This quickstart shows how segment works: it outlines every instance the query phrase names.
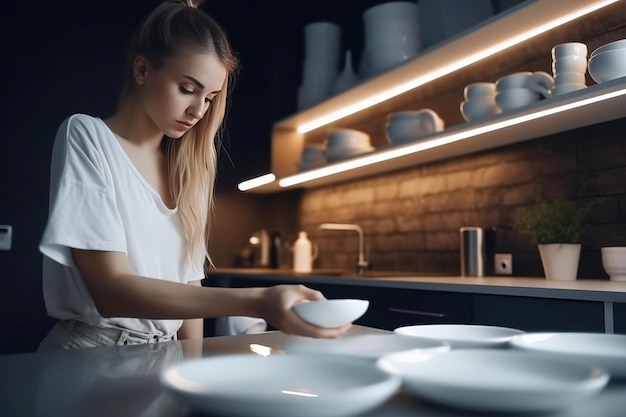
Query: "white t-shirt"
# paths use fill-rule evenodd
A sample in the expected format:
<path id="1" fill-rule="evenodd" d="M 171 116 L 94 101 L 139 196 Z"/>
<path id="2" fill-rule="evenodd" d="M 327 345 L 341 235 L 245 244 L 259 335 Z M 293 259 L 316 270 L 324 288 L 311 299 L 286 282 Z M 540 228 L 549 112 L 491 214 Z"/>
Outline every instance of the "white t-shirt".
<path id="1" fill-rule="evenodd" d="M 182 320 L 154 320 L 130 318 L 104 318 L 99 314 L 72 258 L 70 248 L 119 252 L 126 254 L 136 274 L 156 279 L 185 283 L 203 278 L 203 265 L 190 265 L 185 252 L 182 228 L 177 210 L 167 208 L 156 190 L 148 184 L 135 167 L 113 133 L 101 119 L 77 113 L 65 120 L 58 130 L 52 153 L 49 218 L 39 247 L 43 255 L 43 294 L 48 314 L 59 319 L 76 319 L 95 326 L 120 328 L 161 335 L 172 334 L 180 328 Z"/>

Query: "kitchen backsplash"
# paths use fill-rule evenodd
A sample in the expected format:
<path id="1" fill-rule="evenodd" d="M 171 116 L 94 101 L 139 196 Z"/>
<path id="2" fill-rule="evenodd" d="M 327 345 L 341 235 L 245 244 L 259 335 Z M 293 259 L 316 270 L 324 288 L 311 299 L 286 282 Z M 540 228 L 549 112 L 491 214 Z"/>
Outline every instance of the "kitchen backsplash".
<path id="1" fill-rule="evenodd" d="M 303 191 L 298 215 L 300 228 L 309 232 L 311 239 L 319 243 L 320 251 L 317 267 L 346 269 L 354 265 L 357 247 L 356 234 L 320 232 L 316 227 L 323 222 L 355 223 L 363 227 L 369 257 L 374 269 L 431 272 L 459 273 L 459 228 L 463 226 L 497 227 L 497 252 L 513 253 L 514 276 L 543 276 L 538 250 L 510 228 L 513 208 L 533 203 L 537 197 L 561 197 L 596 201 L 584 238 L 578 277 L 593 278 L 606 278 L 600 259 L 600 246 L 626 245 L 626 118 L 615 121 L 561 133 L 553 136 L 480 153 L 428 164 L 380 176 Z"/>

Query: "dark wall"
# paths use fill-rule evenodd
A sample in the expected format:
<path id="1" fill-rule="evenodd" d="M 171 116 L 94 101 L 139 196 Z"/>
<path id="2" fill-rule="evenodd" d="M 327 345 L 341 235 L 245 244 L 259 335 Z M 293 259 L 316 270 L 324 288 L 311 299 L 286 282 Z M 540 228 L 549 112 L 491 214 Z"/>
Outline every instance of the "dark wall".
<path id="1" fill-rule="evenodd" d="M 154 0 L 60 1 L 6 1 L 0 14 L 0 49 L 4 84 L 0 96 L 1 140 L 0 161 L 0 224 L 13 225 L 13 247 L 11 251 L 0 251 L 0 324 L 4 331 L 0 337 L 0 353 L 32 350 L 53 322 L 46 316 L 41 293 L 41 258 L 37 246 L 46 221 L 50 154 L 56 129 L 65 117 L 78 112 L 106 117 L 114 111 L 122 73 L 126 43 L 132 30 L 145 13 L 160 2 Z M 270 135 L 273 122 L 293 112 L 295 108 L 295 89 L 299 82 L 303 23 L 310 21 L 331 19 L 352 29 L 346 31 L 346 45 L 359 45 L 361 12 L 373 1 L 332 1 L 298 2 L 283 0 L 229 0 L 225 1 L 206 1 L 203 5 L 226 29 L 241 60 L 241 71 L 234 90 L 223 150 L 220 156 L 218 186 L 220 190 L 233 190 L 239 181 L 268 171 L 270 166 Z"/>

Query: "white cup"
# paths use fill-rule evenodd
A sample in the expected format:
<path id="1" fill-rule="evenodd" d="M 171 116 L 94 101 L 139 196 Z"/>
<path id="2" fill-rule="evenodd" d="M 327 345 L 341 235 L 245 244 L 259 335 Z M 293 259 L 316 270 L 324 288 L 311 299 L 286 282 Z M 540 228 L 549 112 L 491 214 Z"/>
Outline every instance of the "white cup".
<path id="1" fill-rule="evenodd" d="M 576 72 L 580 73 L 585 74 L 587 69 L 587 61 L 586 57 L 580 56 L 575 56 L 565 56 L 557 59 L 552 62 L 552 69 L 553 75 L 557 76 L 559 73 L 566 72 Z"/>
<path id="2" fill-rule="evenodd" d="M 561 84 L 557 84 L 553 87 L 552 94 L 553 96 L 560 95 L 579 90 L 583 89 L 587 87 L 585 84 L 573 83 L 563 83 Z"/>
<path id="3" fill-rule="evenodd" d="M 553 60 L 563 57 L 568 56 L 581 56 L 585 58 L 587 57 L 588 49 L 586 44 L 579 42 L 567 42 L 569 43 L 564 43 L 554 46 L 551 51 L 551 55 Z"/>
<path id="4" fill-rule="evenodd" d="M 496 92 L 495 83 L 487 82 L 475 82 L 467 85 L 464 89 L 464 97 L 466 101 L 475 97 L 481 98 L 482 97 L 488 96 L 494 97 Z"/>
<path id="5" fill-rule="evenodd" d="M 559 72 L 554 79 L 554 85 L 565 84 L 580 84 L 585 85 L 586 81 L 585 74 L 577 72 Z"/>

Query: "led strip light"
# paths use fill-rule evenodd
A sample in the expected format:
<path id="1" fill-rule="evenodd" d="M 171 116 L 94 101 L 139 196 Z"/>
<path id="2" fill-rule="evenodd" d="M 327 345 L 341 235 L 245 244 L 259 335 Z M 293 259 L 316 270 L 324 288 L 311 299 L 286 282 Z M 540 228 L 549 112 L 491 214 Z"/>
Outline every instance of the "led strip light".
<path id="1" fill-rule="evenodd" d="M 621 0 L 602 0 L 572 11 L 560 17 L 508 38 L 413 79 L 404 82 L 316 118 L 298 125 L 296 131 L 301 134 L 306 133 L 378 104 L 382 102 L 468 66 L 502 51 L 592 12 L 615 3 Z M 605 100 L 624 94 L 626 89 L 555 107 L 527 115 L 515 117 L 488 125 L 448 135 L 431 140 L 376 153 L 285 177 L 278 181 L 279 187 L 288 187 L 353 169 L 434 148 L 467 139 L 472 137 L 560 112 Z M 238 186 L 239 190 L 245 191 L 273 183 L 276 179 L 273 172 L 241 182 Z"/>

